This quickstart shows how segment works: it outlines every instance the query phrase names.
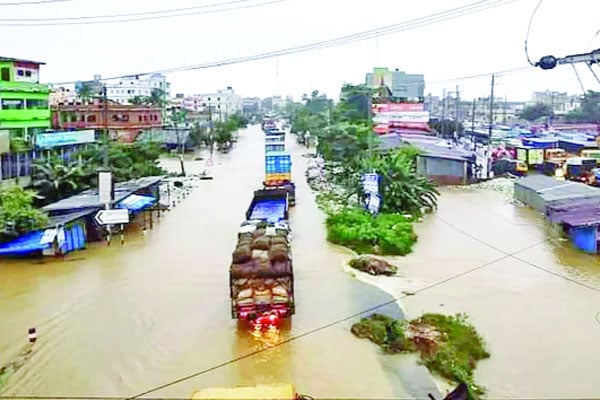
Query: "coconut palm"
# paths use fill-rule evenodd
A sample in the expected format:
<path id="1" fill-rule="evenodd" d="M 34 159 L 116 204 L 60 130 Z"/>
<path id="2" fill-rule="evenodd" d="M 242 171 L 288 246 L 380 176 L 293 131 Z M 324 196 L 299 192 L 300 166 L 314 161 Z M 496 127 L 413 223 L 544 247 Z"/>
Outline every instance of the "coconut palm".
<path id="1" fill-rule="evenodd" d="M 34 170 L 32 187 L 37 190 L 39 195 L 43 197 L 45 204 L 74 194 L 78 191 L 86 188 L 89 175 L 78 162 L 64 163 L 59 157 L 51 157 L 47 159 L 39 159 L 34 162 Z"/>
<path id="2" fill-rule="evenodd" d="M 380 175 L 380 192 L 382 197 L 381 212 L 407 212 L 417 215 L 425 211 L 433 211 L 437 206 L 437 197 L 439 193 L 435 187 L 434 183 L 425 176 L 419 175 L 416 171 L 415 160 L 417 152 L 411 147 L 406 147 L 383 154 L 377 153 L 363 160 L 361 174 L 374 171 Z M 355 184 L 359 184 L 355 178 Z"/>

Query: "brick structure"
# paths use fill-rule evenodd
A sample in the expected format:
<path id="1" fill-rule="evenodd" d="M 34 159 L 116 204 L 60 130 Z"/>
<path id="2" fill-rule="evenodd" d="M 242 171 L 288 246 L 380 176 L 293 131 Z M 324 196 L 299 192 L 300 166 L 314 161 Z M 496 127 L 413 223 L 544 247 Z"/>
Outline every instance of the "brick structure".
<path id="1" fill-rule="evenodd" d="M 141 131 L 162 127 L 162 112 L 159 106 L 143 105 L 124 105 L 108 100 L 108 108 L 104 108 L 104 100 L 96 99 L 91 101 L 72 103 L 59 103 L 52 106 L 52 128 L 59 130 L 82 129 L 95 129 L 101 131 L 108 128 L 111 138 L 120 142 L 132 143 Z"/>

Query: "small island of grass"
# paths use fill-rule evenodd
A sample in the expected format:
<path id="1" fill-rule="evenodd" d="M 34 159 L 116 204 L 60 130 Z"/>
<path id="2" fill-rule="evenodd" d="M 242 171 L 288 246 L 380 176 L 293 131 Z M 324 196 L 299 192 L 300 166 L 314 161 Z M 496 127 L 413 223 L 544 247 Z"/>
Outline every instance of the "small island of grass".
<path id="1" fill-rule="evenodd" d="M 476 385 L 473 380 L 473 374 L 477 361 L 491 357 L 482 338 L 468 321 L 466 315 L 460 314 L 453 316 L 429 313 L 408 322 L 397 320 L 381 314 L 374 314 L 354 324 L 351 329 L 353 334 L 360 338 L 366 338 L 377 344 L 387 353 L 418 352 L 424 364 L 429 370 L 457 383 L 465 383 L 469 389 L 469 395 L 471 399 L 476 399 L 485 392 L 483 388 Z"/>

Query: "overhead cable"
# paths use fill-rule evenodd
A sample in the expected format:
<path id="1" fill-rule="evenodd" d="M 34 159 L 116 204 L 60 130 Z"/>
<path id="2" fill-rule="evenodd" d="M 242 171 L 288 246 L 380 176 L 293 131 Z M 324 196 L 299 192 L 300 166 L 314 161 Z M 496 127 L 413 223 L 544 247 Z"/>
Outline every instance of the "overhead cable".
<path id="1" fill-rule="evenodd" d="M 528 47 L 528 42 L 533 20 L 537 12 L 543 1 L 544 0 L 539 0 L 530 17 L 526 35 L 524 44 L 525 52 L 528 63 L 532 66 L 536 66 L 536 64 L 532 62 L 529 56 Z"/>
<path id="2" fill-rule="evenodd" d="M 87 20 L 95 18 L 108 18 L 112 16 L 93 16 L 71 17 L 55 19 L 32 19 L 38 22 L 19 22 L 17 21 L 27 20 L 31 21 L 31 19 L 12 19 L 0 20 L 0 27 L 31 27 L 54 26 L 84 25 L 101 24 L 128 23 L 133 22 L 171 18 L 216 13 L 261 7 L 268 5 L 290 1 L 292 0 L 272 0 L 256 3 L 215 9 L 211 10 L 188 12 L 164 15 L 151 15 L 153 14 L 174 12 L 170 10 L 130 14 L 147 15 L 142 17 L 119 19 L 128 14 L 115 15 L 117 19 L 95 20 Z M 221 6 L 225 4 L 242 3 L 247 3 L 253 0 L 238 0 L 219 4 L 215 4 L 196 7 L 195 9 Z"/>
<path id="3" fill-rule="evenodd" d="M 418 28 L 480 12 L 495 8 L 515 2 L 517 0 L 480 0 L 480 1 L 467 5 L 407 21 L 336 38 L 264 53 L 228 59 L 202 64 L 184 66 L 152 71 L 141 72 L 104 78 L 100 81 L 107 81 L 137 76 L 171 73 L 212 68 L 272 58 L 317 50 L 325 49 L 370 39 L 380 35 L 388 35 Z M 80 81 L 65 81 L 53 83 L 57 85 L 73 84 Z"/>
<path id="4" fill-rule="evenodd" d="M 36 5 L 54 3 L 58 3 L 76 1 L 74 0 L 31 0 L 31 1 L 11 2 L 6 2 L 0 3 L 0 6 L 15 6 L 32 5 Z"/>
<path id="5" fill-rule="evenodd" d="M 18 18 L 0 19 L 0 22 L 55 22 L 62 21 L 81 20 L 96 19 L 119 18 L 136 17 L 141 16 L 156 15 L 188 11 L 192 11 L 202 9 L 214 7 L 226 6 L 234 4 L 246 3 L 256 1 L 254 0 L 229 0 L 231 1 L 220 2 L 191 7 L 187 7 L 172 9 L 149 11 L 131 13 L 115 14 L 91 16 L 60 17 L 56 18 Z"/>

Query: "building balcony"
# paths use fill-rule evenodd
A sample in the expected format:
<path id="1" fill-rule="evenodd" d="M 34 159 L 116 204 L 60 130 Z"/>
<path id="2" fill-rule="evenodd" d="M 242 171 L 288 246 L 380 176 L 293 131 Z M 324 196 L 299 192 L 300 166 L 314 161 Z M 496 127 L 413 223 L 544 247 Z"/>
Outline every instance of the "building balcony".
<path id="1" fill-rule="evenodd" d="M 44 84 L 24 82 L 6 82 L 2 81 L 4 82 L 0 82 L 0 93 L 5 92 L 13 92 L 36 93 L 40 93 L 49 94 L 50 90 L 49 86 Z"/>
<path id="2" fill-rule="evenodd" d="M 25 109 L 23 110 L 0 110 L 0 127 L 2 124 L 2 122 L 13 122 L 36 121 L 43 121 L 50 120 L 50 109 L 29 110 Z"/>

